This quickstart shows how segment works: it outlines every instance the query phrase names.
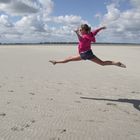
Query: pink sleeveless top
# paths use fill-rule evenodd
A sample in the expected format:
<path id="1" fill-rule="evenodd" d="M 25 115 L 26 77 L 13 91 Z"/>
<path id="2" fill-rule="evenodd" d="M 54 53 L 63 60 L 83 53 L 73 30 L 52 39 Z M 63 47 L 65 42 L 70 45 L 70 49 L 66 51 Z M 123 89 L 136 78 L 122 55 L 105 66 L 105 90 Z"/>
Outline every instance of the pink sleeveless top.
<path id="1" fill-rule="evenodd" d="M 96 38 L 95 37 L 99 30 L 98 28 L 97 30 L 95 30 L 93 31 L 88 34 L 86 34 L 82 35 L 82 36 L 79 40 L 78 49 L 79 53 L 84 52 L 85 52 L 91 49 L 91 42 L 96 42 Z"/>

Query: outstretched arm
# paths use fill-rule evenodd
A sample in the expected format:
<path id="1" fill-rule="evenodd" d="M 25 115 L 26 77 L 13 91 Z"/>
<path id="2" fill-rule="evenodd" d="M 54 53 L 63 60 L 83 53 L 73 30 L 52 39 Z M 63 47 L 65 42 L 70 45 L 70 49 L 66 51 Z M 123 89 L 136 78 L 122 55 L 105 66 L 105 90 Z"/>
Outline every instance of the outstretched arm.
<path id="1" fill-rule="evenodd" d="M 101 27 L 97 29 L 92 32 L 94 36 L 97 35 L 98 32 L 107 28 L 104 26 L 102 27 Z"/>
<path id="2" fill-rule="evenodd" d="M 76 33 L 76 34 L 79 40 L 82 38 L 82 37 L 79 32 L 79 29 L 73 31 Z"/>

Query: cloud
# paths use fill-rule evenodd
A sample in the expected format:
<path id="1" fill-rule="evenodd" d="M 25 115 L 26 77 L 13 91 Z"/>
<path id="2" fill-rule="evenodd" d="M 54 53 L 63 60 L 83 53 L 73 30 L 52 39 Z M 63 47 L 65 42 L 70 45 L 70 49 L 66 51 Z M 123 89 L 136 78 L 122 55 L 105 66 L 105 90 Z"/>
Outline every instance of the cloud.
<path id="1" fill-rule="evenodd" d="M 1 22 L 0 30 L 0 34 L 3 34 L 3 38 L 4 39 L 0 38 L 0 41 L 5 42 L 3 41 L 7 40 L 7 42 L 35 42 L 56 41 L 68 41 L 73 40 L 73 33 L 72 31 L 81 23 L 86 22 L 87 24 L 87 21 L 83 20 L 80 16 L 72 15 L 66 15 L 55 17 L 57 16 L 51 16 L 52 10 L 53 12 L 53 6 L 54 4 L 52 0 L 36 0 L 32 1 L 26 0 L 10 0 L 4 1 L 0 0 L 0 6 L 1 12 L 2 10 L 4 14 L 0 16 L 0 24 Z M 13 17 L 18 17 L 18 20 L 13 21 Z"/>
<path id="2" fill-rule="evenodd" d="M 140 0 L 130 0 L 131 4 L 135 7 L 140 8 Z"/>
<path id="3" fill-rule="evenodd" d="M 9 19 L 10 18 L 6 15 L 1 15 L 0 18 L 0 26 L 11 27 L 13 26 Z"/>
<path id="4" fill-rule="evenodd" d="M 34 1 L 28 0 L 0 0 L 0 12 L 1 10 L 3 14 L 0 15 L 0 34 L 2 34 L 2 36 L 0 38 L 0 42 L 33 42 L 31 41 L 39 42 L 38 38 L 39 39 L 41 39 L 42 36 L 43 40 L 48 34 L 45 28 L 47 25 L 46 21 L 44 19 L 52 12 L 53 8 L 53 4 L 52 0 L 32 0 Z M 17 20 L 13 20 L 16 19 L 17 17 Z"/>
<path id="5" fill-rule="evenodd" d="M 111 4 L 107 6 L 107 9 L 108 13 L 106 15 L 105 13 L 104 20 L 109 21 L 113 21 L 117 20 L 120 16 L 120 10 L 115 7 L 115 4 Z"/>
<path id="6" fill-rule="evenodd" d="M 23 15 L 31 13 L 36 13 L 38 12 L 40 7 L 38 6 L 36 2 L 31 2 L 28 0 L 5 0 L 7 1 L 1 0 L 0 3 L 0 10 L 10 15 Z"/>
<path id="7" fill-rule="evenodd" d="M 41 13 L 42 12 L 44 16 L 47 16 L 52 13 L 54 5 L 54 2 L 51 0 L 39 0 L 39 2 L 41 6 L 40 5 L 41 9 Z"/>
<path id="8" fill-rule="evenodd" d="M 27 31 L 25 30 L 32 31 L 37 31 L 41 32 L 44 31 L 44 26 L 43 22 L 40 17 L 41 16 L 37 16 L 35 15 L 33 16 L 25 16 L 20 20 L 15 23 L 15 27 L 22 32 Z"/>
<path id="9" fill-rule="evenodd" d="M 7 15 L 0 15 L 0 42 L 9 42 L 7 41 L 12 42 L 13 41 L 13 37 L 16 37 L 16 40 L 18 40 L 18 38 L 20 34 L 21 33 L 19 33 L 14 29 L 14 25 L 10 20 L 9 16 Z"/>
<path id="10" fill-rule="evenodd" d="M 75 24 L 84 23 L 88 21 L 84 21 L 80 16 L 72 15 L 67 15 L 63 16 L 53 17 L 53 19 L 52 20 L 57 23 L 70 24 Z"/>
<path id="11" fill-rule="evenodd" d="M 119 42 L 129 42 L 134 43 L 139 42 L 140 34 L 140 10 L 137 5 L 138 3 L 139 5 L 140 1 L 138 0 L 130 0 L 131 3 L 133 7 L 130 9 L 123 11 L 119 10 L 119 9 L 115 3 L 108 5 L 107 6 L 107 12 L 103 17 L 102 22 L 101 20 L 101 25 L 106 25 L 108 28 L 104 34 L 104 35 L 100 37 L 105 39 L 103 39 L 103 41 L 112 42 L 112 41 Z"/>
<path id="12" fill-rule="evenodd" d="M 51 13 L 53 8 L 53 4 L 52 0 L 32 0 L 34 1 L 28 0 L 0 0 L 0 10 L 6 13 L 6 14 L 13 15 L 11 16 L 16 15 L 18 16 L 19 15 L 36 14 L 35 13 L 43 12 L 46 16 L 47 15 Z"/>
<path id="13" fill-rule="evenodd" d="M 15 23 L 15 29 L 20 33 L 22 33 L 22 37 L 25 36 L 26 36 L 25 40 L 29 42 L 31 41 L 31 37 L 35 39 L 34 41 L 39 41 L 37 42 L 44 41 L 42 42 L 49 41 L 68 41 L 68 40 L 70 41 L 73 36 L 73 30 L 76 29 L 79 24 L 87 22 L 88 21 L 84 21 L 80 16 L 70 15 L 61 16 L 55 17 L 51 17 L 51 16 L 44 20 L 44 18 L 42 18 L 42 15 L 29 15 L 27 16 L 23 16 L 20 20 Z M 26 37 L 29 36 L 29 38 Z M 51 38 L 52 36 L 52 40 Z"/>
<path id="14" fill-rule="evenodd" d="M 11 0 L 0 0 L 0 3 L 7 3 L 11 2 Z"/>

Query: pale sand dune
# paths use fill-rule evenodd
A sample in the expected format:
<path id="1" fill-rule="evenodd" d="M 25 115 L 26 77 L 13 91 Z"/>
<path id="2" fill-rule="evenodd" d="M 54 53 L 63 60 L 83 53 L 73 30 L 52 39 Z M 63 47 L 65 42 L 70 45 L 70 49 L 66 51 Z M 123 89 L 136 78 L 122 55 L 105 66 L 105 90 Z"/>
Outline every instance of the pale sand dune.
<path id="1" fill-rule="evenodd" d="M 122 61 L 127 67 L 126 69 L 113 66 L 109 66 L 103 67 L 89 61 L 73 62 L 65 64 L 59 64 L 54 66 L 48 62 L 51 59 L 60 59 L 77 53 L 77 46 L 73 45 L 60 46 L 56 45 L 47 46 L 47 45 L 26 46 L 0 46 L 0 140 L 139 140 L 140 138 L 140 83 L 140 67 L 139 63 L 140 57 L 140 46 L 93 46 L 93 50 L 98 57 L 105 60 L 111 60 Z"/>

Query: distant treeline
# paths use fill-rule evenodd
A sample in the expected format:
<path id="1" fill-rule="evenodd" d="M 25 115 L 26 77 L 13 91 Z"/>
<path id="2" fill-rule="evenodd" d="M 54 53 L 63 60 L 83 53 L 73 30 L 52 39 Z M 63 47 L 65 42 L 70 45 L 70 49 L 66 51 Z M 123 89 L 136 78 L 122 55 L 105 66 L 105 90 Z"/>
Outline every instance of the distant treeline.
<path id="1" fill-rule="evenodd" d="M 78 42 L 42 42 L 38 43 L 0 43 L 0 45 L 34 45 L 47 44 L 53 44 L 51 45 L 56 44 L 60 45 L 63 44 L 61 45 L 66 44 L 78 44 Z M 100 45 L 140 45 L 140 43 L 109 43 L 103 42 L 105 43 L 93 43 L 91 44 Z"/>
<path id="2" fill-rule="evenodd" d="M 33 45 L 46 44 L 77 44 L 79 42 L 41 42 L 39 43 L 0 43 L 0 45 Z"/>

